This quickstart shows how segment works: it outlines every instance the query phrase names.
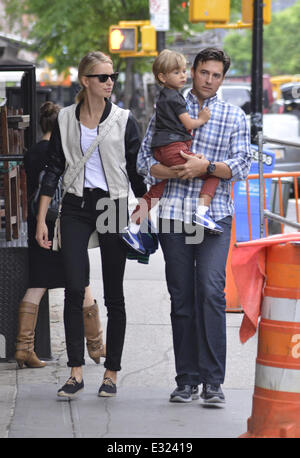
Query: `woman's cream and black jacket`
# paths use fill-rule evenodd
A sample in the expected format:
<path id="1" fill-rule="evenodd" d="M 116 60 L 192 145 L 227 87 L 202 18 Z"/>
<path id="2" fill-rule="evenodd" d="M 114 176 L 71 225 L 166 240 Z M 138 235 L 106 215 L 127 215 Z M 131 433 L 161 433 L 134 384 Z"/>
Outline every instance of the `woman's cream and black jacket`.
<path id="1" fill-rule="evenodd" d="M 140 137 L 137 123 L 129 110 L 124 110 L 107 100 L 105 109 L 98 125 L 98 132 L 118 109 L 119 116 L 110 131 L 98 148 L 109 191 L 110 198 L 114 200 L 128 197 L 129 183 L 136 197 L 141 197 L 147 190 L 142 177 L 136 172 L 136 160 L 140 145 Z M 49 142 L 48 154 L 49 158 L 46 167 L 46 172 L 42 183 L 41 194 L 53 197 L 60 176 L 63 175 L 62 187 L 66 186 L 70 175 L 83 155 L 81 147 L 80 110 L 80 105 L 74 104 L 61 110 Z M 83 200 L 84 180 L 84 167 L 78 175 L 68 190 L 68 194 L 73 195 L 78 203 Z"/>

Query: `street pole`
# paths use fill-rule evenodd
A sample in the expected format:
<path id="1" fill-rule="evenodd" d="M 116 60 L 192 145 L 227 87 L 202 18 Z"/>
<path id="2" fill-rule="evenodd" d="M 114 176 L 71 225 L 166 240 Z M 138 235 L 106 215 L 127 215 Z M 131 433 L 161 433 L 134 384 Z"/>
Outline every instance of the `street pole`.
<path id="1" fill-rule="evenodd" d="M 165 31 L 158 31 L 156 32 L 157 48 L 157 52 L 160 53 L 166 47 L 165 44 Z M 155 99 L 157 100 L 160 91 L 158 85 L 156 85 L 155 94 Z"/>
<path id="2" fill-rule="evenodd" d="M 151 25 L 153 25 L 157 31 L 156 34 L 157 46 L 157 50 L 159 54 L 166 47 L 165 38 L 165 32 L 169 30 L 170 22 L 170 9 L 169 0 L 149 0 L 149 9 L 150 19 Z"/>
<path id="3" fill-rule="evenodd" d="M 165 45 L 165 32 L 163 31 L 157 31 L 156 33 L 157 45 L 157 50 L 159 54 L 166 46 Z"/>
<path id="4" fill-rule="evenodd" d="M 252 47 L 251 94 L 251 143 L 256 144 L 258 147 L 259 185 L 260 218 L 260 238 L 264 237 L 264 203 L 263 180 L 263 98 L 263 0 L 254 0 L 253 5 L 253 24 Z"/>

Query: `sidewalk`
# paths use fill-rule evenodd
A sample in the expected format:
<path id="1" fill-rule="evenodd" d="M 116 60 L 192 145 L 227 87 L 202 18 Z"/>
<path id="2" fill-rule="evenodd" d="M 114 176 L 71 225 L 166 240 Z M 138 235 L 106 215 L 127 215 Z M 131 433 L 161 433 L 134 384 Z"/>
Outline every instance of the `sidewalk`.
<path id="1" fill-rule="evenodd" d="M 0 363 L 0 438 L 210 438 L 235 438 L 247 431 L 247 419 L 251 413 L 257 345 L 257 335 L 243 345 L 239 342 L 239 328 L 243 315 L 239 313 L 227 313 L 228 346 L 227 351 L 227 374 L 223 388 L 227 401 L 224 407 L 203 407 L 198 400 L 185 405 L 168 402 L 170 392 L 174 389 L 174 363 L 170 319 L 170 305 L 164 277 L 164 263 L 161 250 L 150 258 L 150 264 L 146 266 L 133 261 L 127 261 L 125 281 L 125 293 L 127 308 L 127 331 L 121 371 L 118 378 L 118 393 L 116 398 L 107 399 L 96 396 L 104 373 L 103 360 L 97 365 L 86 355 L 86 365 L 84 369 L 85 388 L 83 393 L 70 402 L 57 397 L 56 392 L 69 376 L 66 359 L 62 313 L 63 305 L 63 289 L 50 291 L 50 309 L 52 358 L 43 369 L 16 369 L 16 363 Z M 106 314 L 102 298 L 101 270 L 98 249 L 90 250 L 92 290 L 99 304 L 104 330 L 106 327 Z"/>

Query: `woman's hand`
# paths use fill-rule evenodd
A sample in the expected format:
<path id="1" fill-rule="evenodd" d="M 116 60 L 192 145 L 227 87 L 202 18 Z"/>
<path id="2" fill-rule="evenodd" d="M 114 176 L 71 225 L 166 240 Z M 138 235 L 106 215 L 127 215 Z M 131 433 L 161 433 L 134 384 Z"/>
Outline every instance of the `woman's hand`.
<path id="1" fill-rule="evenodd" d="M 48 228 L 45 222 L 46 221 L 38 221 L 37 223 L 36 234 L 35 239 L 36 237 L 37 242 L 42 248 L 49 249 L 51 248 L 52 242 L 48 240 Z"/>
<path id="2" fill-rule="evenodd" d="M 48 228 L 45 221 L 48 208 L 51 201 L 51 197 L 43 195 L 42 195 L 40 199 L 39 210 L 37 218 L 36 239 L 38 243 L 42 248 L 49 249 L 51 248 L 52 242 L 48 240 Z"/>

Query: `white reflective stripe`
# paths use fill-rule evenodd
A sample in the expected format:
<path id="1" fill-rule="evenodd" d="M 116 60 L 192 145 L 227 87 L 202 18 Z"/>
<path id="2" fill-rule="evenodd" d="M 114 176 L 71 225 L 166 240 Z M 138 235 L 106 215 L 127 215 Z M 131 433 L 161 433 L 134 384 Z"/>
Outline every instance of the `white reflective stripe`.
<path id="1" fill-rule="evenodd" d="M 255 385 L 258 387 L 271 390 L 285 392 L 300 393 L 300 370 L 278 368 L 276 367 L 266 366 L 256 363 L 255 381 Z"/>
<path id="2" fill-rule="evenodd" d="M 300 322 L 300 299 L 278 298 L 270 297 L 266 296 L 263 301 L 261 316 L 262 318 L 279 321 L 294 322 Z"/>

